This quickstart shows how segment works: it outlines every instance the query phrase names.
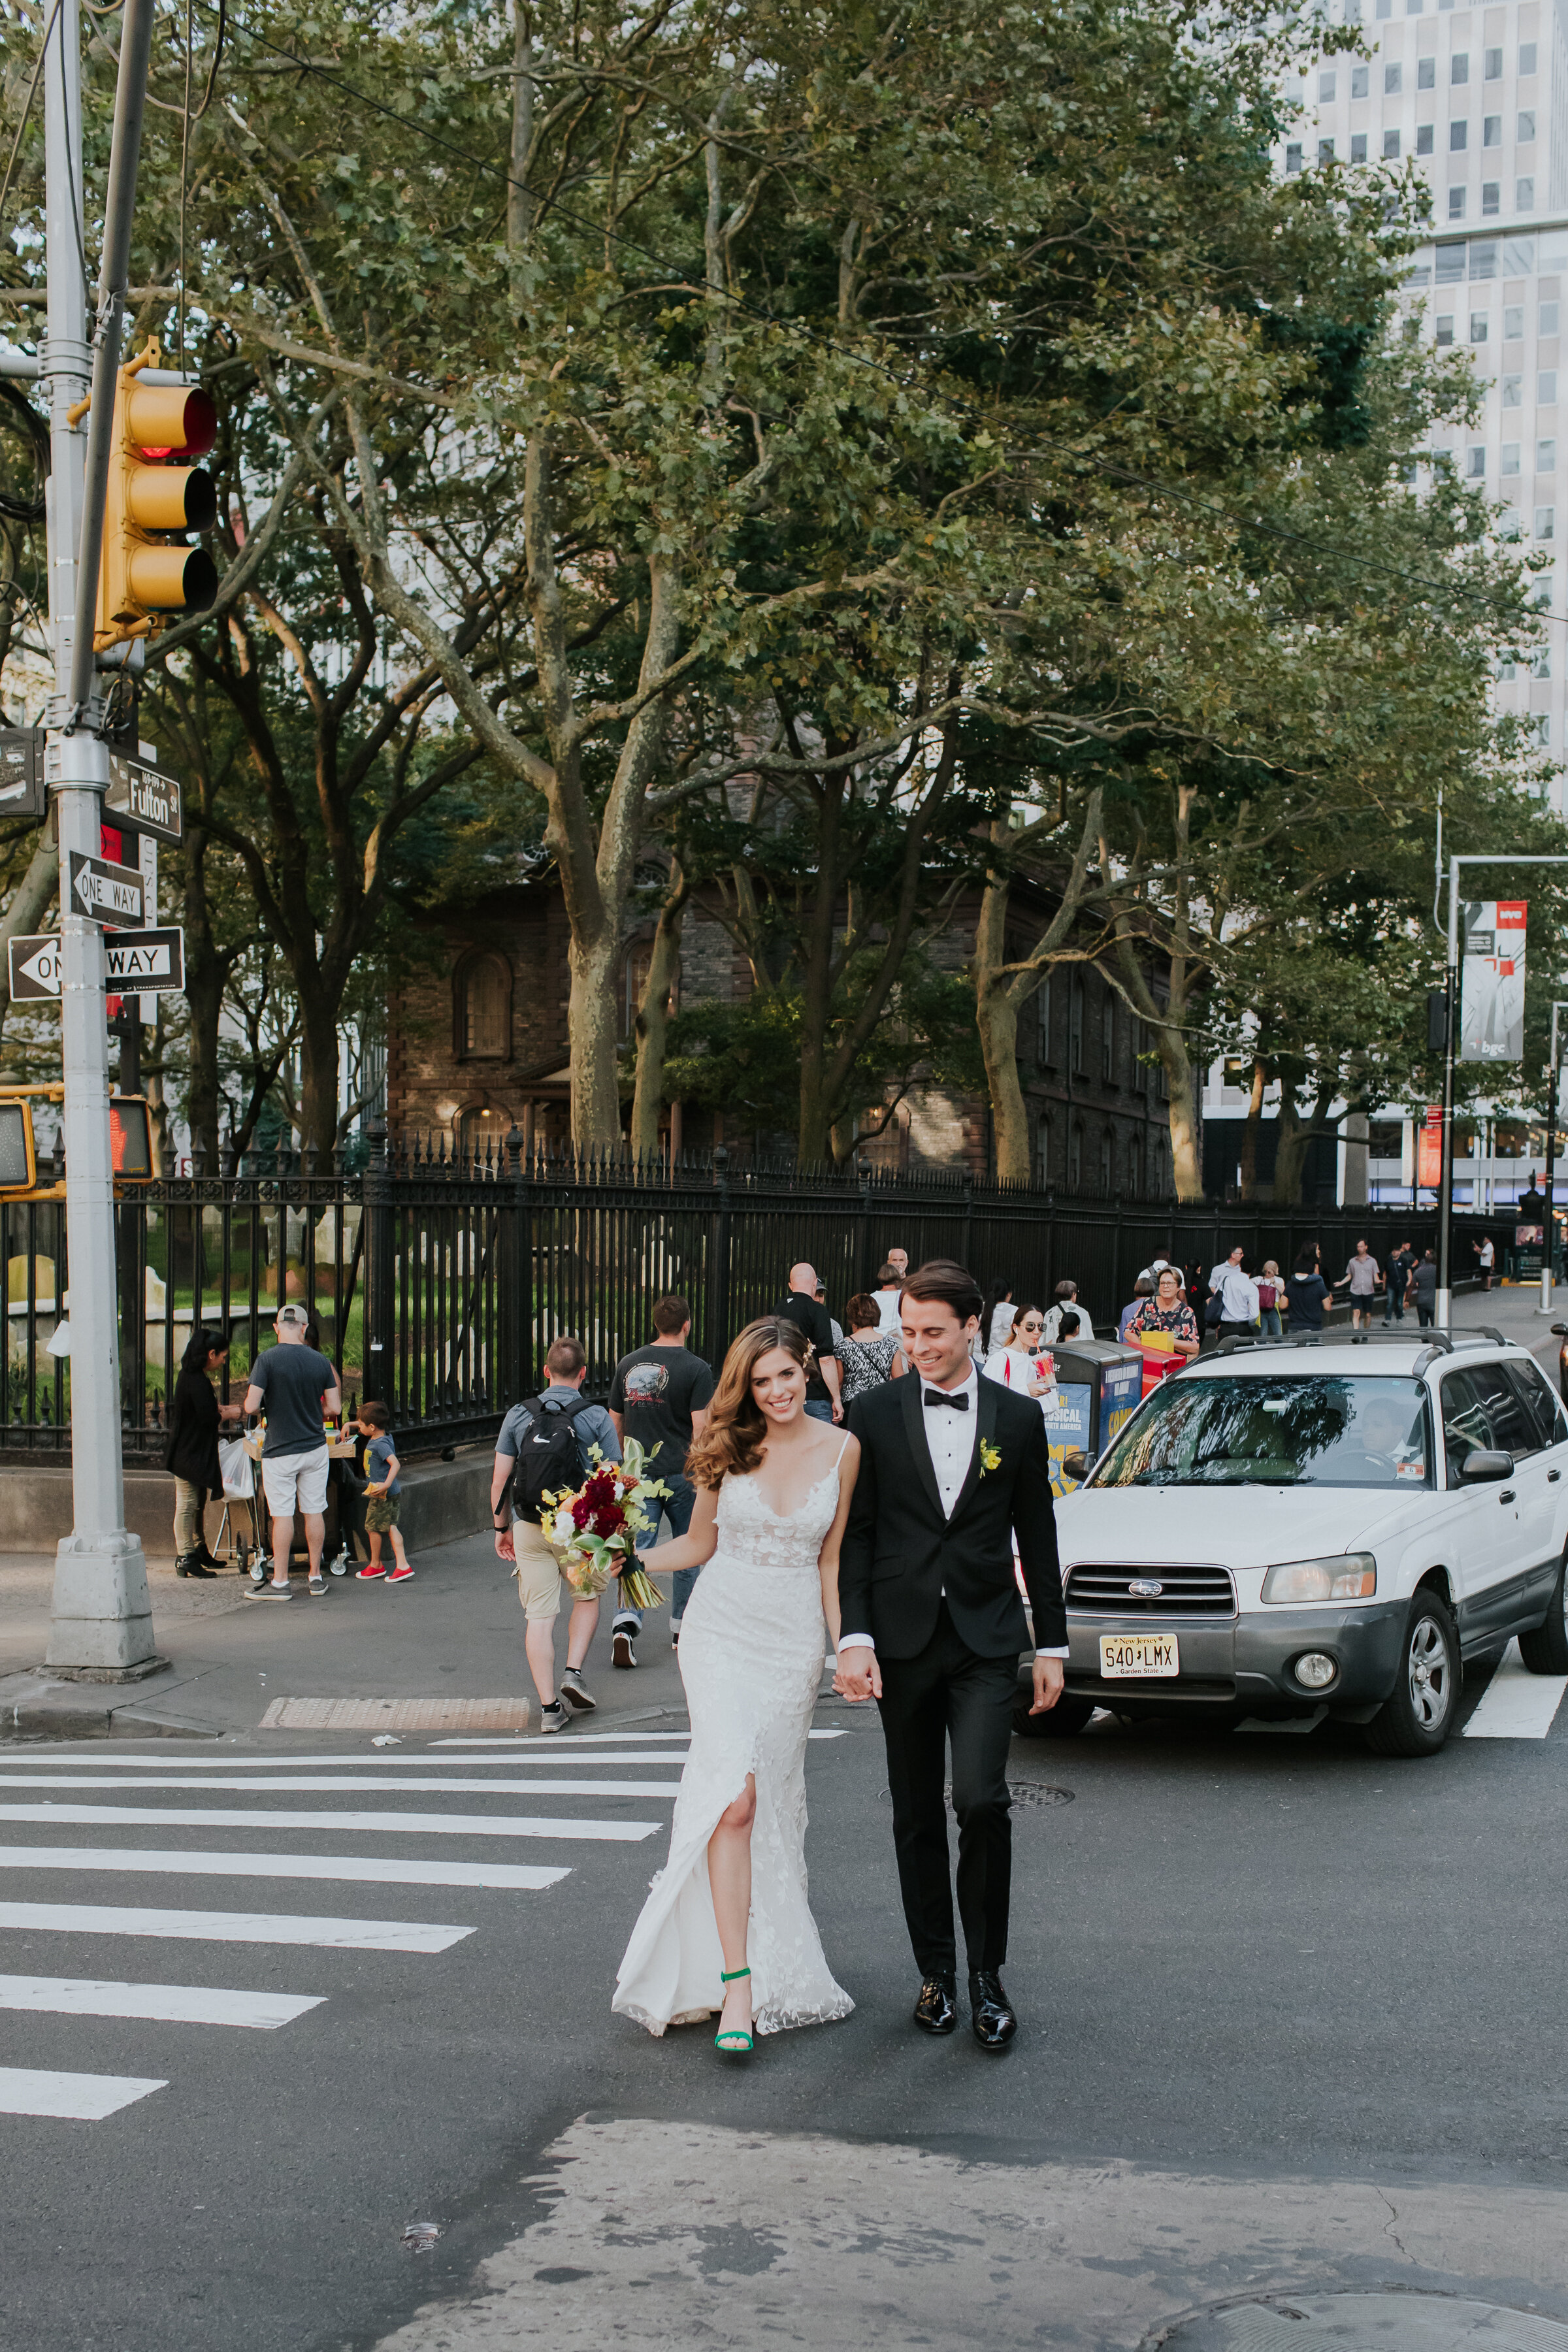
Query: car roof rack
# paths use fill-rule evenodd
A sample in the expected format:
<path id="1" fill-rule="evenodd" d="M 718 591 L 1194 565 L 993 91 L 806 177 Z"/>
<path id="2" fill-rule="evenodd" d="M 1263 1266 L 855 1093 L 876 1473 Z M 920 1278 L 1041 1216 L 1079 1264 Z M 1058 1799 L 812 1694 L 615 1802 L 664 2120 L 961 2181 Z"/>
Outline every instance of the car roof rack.
<path id="1" fill-rule="evenodd" d="M 1414 1344 L 1410 1336 L 1393 1329 L 1374 1330 L 1316 1329 L 1280 1336 L 1232 1334 L 1221 1340 L 1210 1357 L 1193 1360 L 1196 1363 L 1216 1360 L 1244 1350 L 1308 1349 L 1329 1345 Z M 1519 1345 L 1493 1326 L 1473 1326 L 1459 1330 L 1430 1328 L 1424 1336 L 1423 1352 L 1413 1371 L 1425 1371 L 1435 1360 L 1468 1345 Z"/>

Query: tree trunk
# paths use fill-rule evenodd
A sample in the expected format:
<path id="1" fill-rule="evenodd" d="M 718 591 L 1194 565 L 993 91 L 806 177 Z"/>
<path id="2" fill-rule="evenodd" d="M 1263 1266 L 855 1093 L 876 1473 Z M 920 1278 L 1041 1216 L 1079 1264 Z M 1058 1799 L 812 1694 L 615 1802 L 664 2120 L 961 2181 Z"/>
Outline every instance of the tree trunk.
<path id="1" fill-rule="evenodd" d="M 167 1050 L 167 1030 L 163 994 L 156 999 L 156 1017 L 153 1029 L 152 1050 L 149 1064 L 144 1070 L 143 1090 L 148 1105 L 152 1165 L 155 1173 L 163 1177 L 170 1172 L 168 1122 L 165 1083 L 165 1060 Z M 208 1173 L 216 1173 L 218 1165 L 216 1156 L 208 1161 Z"/>
<path id="2" fill-rule="evenodd" d="M 1240 1155 L 1241 1197 L 1244 1202 L 1252 1202 L 1259 1197 L 1257 1174 L 1258 1149 L 1266 1082 L 1265 1067 L 1261 1059 L 1254 1056 L 1247 1111 L 1244 1124 Z"/>
<path id="3" fill-rule="evenodd" d="M 619 923 L 605 919 L 592 929 L 575 932 L 568 944 L 571 1136 L 576 1148 L 603 1148 L 619 1140 L 622 1134 L 618 1075 L 617 982 L 620 969 Z"/>
<path id="4" fill-rule="evenodd" d="M 640 1155 L 652 1157 L 658 1151 L 669 997 L 678 974 L 684 908 L 689 893 L 678 860 L 671 860 L 669 894 L 658 915 L 648 970 L 636 1019 L 637 1053 L 631 1139 L 634 1150 Z"/>
<path id="5" fill-rule="evenodd" d="M 330 1170 L 336 1143 L 339 1078 L 338 1016 L 342 990 L 312 991 L 310 996 L 300 990 L 301 1067 L 300 1149 L 317 1152 L 317 1167 L 323 1172 Z"/>
<path id="6" fill-rule="evenodd" d="M 8 947 L 11 940 L 31 934 L 54 898 L 58 881 L 59 850 L 54 840 L 52 824 L 45 824 L 26 869 L 0 923 L 0 1035 L 10 1006 Z"/>
<path id="7" fill-rule="evenodd" d="M 1159 1049 L 1169 1088 L 1169 1123 L 1174 1189 L 1179 1202 L 1201 1202 L 1204 1198 L 1201 1138 L 1195 1105 L 1194 1073 L 1183 1031 L 1168 1024 L 1158 1030 Z"/>
<path id="8" fill-rule="evenodd" d="M 806 937 L 801 1003 L 801 1074 L 796 1157 L 803 1167 L 819 1165 L 830 1158 L 830 1130 L 837 1106 L 828 1101 L 826 1066 L 832 1007 L 834 959 L 839 886 L 838 861 L 844 782 L 840 773 L 824 778 L 814 789 L 817 808 L 816 895 Z"/>

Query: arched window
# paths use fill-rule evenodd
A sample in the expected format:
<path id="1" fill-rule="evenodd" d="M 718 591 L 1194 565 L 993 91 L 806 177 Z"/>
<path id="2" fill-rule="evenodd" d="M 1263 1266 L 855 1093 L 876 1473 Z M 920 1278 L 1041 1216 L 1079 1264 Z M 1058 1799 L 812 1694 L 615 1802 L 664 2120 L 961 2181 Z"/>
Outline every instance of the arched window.
<path id="1" fill-rule="evenodd" d="M 1111 1130 L 1108 1129 L 1101 1134 L 1100 1154 L 1100 1184 L 1102 1196 L 1109 1200 L 1112 1194 L 1113 1139 Z"/>
<path id="2" fill-rule="evenodd" d="M 1084 1040 L 1085 987 L 1081 974 L 1074 973 L 1069 991 L 1069 1066 L 1076 1075 L 1084 1071 Z"/>
<path id="3" fill-rule="evenodd" d="M 479 1161 L 499 1161 L 502 1156 L 502 1145 L 513 1121 L 507 1112 L 489 1106 L 479 1106 L 464 1110 L 460 1116 L 458 1130 L 459 1147 L 465 1155 Z"/>
<path id="4" fill-rule="evenodd" d="M 1074 1120 L 1069 1131 L 1068 1179 L 1069 1186 L 1075 1189 L 1080 1187 L 1082 1182 L 1083 1128 L 1080 1120 Z"/>
<path id="5" fill-rule="evenodd" d="M 512 974 L 507 958 L 496 951 L 481 951 L 464 958 L 454 977 L 455 1051 L 458 1061 L 510 1059 Z"/>
<path id="6" fill-rule="evenodd" d="M 1037 1182 L 1042 1188 L 1048 1188 L 1051 1182 L 1052 1119 L 1049 1112 L 1040 1115 L 1037 1130 L 1037 1147 L 1036 1157 Z"/>
<path id="7" fill-rule="evenodd" d="M 1128 1189 L 1132 1197 L 1141 1198 L 1144 1190 L 1143 1138 L 1140 1132 L 1134 1131 L 1130 1142 L 1128 1160 Z"/>

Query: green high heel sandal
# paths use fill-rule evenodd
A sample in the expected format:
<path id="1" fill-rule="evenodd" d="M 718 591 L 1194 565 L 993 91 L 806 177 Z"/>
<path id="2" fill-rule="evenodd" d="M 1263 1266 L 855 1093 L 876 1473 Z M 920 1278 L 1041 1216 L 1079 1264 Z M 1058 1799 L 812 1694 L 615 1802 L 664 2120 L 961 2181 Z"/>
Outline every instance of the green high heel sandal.
<path id="1" fill-rule="evenodd" d="M 729 2029 L 719 2032 L 715 2036 L 715 2048 L 727 2054 L 750 2054 L 754 2049 L 753 2037 L 750 2032 L 742 2029 Z M 752 1972 L 748 1967 L 737 1971 L 721 1974 L 721 1982 L 726 1984 L 742 1978 L 749 1978 Z"/>

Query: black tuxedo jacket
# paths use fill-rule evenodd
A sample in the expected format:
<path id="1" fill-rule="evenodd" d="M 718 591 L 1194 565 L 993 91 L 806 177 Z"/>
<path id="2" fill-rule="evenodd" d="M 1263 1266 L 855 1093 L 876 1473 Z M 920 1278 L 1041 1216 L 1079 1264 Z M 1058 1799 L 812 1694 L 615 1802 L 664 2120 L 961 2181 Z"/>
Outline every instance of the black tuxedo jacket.
<path id="1" fill-rule="evenodd" d="M 1013 1571 L 1015 1531 L 1039 1647 L 1058 1647 L 1067 1642 L 1046 1428 L 1038 1403 L 983 1377 L 978 1380 L 977 1439 L 968 1475 L 949 1518 L 944 1517 L 924 1428 L 921 1380 L 913 1371 L 854 1401 L 847 1424 L 861 1444 L 861 1457 L 841 1550 L 838 1583 L 842 1633 L 869 1632 L 883 1658 L 912 1658 L 931 1640 L 943 1594 L 955 1629 L 970 1649 L 981 1657 L 1016 1655 L 1027 1643 L 1027 1626 Z M 983 1473 L 982 1445 L 1000 1454 L 999 1466 Z"/>

